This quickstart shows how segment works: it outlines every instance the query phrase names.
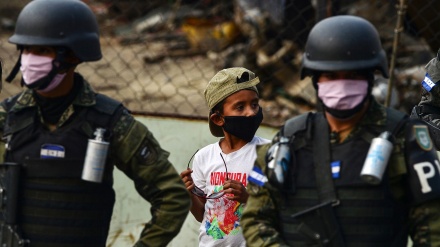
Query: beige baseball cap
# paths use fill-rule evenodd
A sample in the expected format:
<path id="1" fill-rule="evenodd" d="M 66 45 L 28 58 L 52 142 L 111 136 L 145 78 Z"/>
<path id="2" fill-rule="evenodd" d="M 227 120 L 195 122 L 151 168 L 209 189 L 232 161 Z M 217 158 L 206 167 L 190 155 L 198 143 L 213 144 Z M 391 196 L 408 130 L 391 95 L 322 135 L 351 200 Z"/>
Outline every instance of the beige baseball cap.
<path id="1" fill-rule="evenodd" d="M 210 112 L 218 103 L 219 103 L 226 98 L 231 95 L 241 90 L 246 89 L 255 91 L 258 95 L 258 92 L 256 86 L 260 81 L 258 77 L 251 71 L 245 68 L 239 67 L 234 67 L 221 70 L 210 80 L 204 92 L 205 99 L 207 103 Z M 218 126 L 211 121 L 208 114 L 210 131 L 214 136 L 219 137 L 224 136 L 223 132 L 222 127 Z"/>

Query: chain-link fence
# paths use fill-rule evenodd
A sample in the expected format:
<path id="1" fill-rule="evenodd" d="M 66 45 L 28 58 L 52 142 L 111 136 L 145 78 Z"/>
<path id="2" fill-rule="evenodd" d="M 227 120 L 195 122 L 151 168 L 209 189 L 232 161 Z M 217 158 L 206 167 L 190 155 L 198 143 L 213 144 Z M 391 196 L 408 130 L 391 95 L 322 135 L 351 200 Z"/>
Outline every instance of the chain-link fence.
<path id="1" fill-rule="evenodd" d="M 372 22 L 378 30 L 389 59 L 395 55 L 394 76 L 394 91 L 390 105 L 407 112 L 420 99 L 420 83 L 424 75 L 423 67 L 436 53 L 440 45 L 440 1 L 416 0 L 395 1 L 377 0 L 350 1 L 346 0 L 239 0 L 235 1 L 189 0 L 162 1 L 156 0 L 83 0 L 92 8 L 100 24 L 103 59 L 97 62 L 81 64 L 77 69 L 97 90 L 121 101 L 135 113 L 158 114 L 192 117 L 207 117 L 207 111 L 203 97 L 203 91 L 210 78 L 220 69 L 232 66 L 243 66 L 255 71 L 262 81 L 259 86 L 266 123 L 279 125 L 287 118 L 315 107 L 316 101 L 315 93 L 309 81 L 298 79 L 303 47 L 309 31 L 315 22 L 330 15 L 348 14 L 364 17 Z M 8 74 L 17 60 L 18 52 L 7 40 L 11 33 L 20 10 L 29 0 L 0 1 L 1 32 L 0 37 L 0 54 L 4 67 L 4 74 Z M 10 84 L 4 83 L 0 98 L 5 98 L 21 91 L 19 76 Z M 374 93 L 382 102 L 387 92 L 387 80 L 379 78 Z M 393 45 L 396 32 L 400 37 L 396 51 L 393 55 Z M 403 30 L 397 29 L 400 16 Z"/>

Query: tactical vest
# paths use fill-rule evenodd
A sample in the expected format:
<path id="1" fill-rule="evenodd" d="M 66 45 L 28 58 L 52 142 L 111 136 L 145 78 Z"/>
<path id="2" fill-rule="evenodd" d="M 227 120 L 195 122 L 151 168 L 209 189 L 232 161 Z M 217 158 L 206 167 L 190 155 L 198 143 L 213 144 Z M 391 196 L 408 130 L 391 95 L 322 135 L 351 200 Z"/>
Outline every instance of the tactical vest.
<path id="1" fill-rule="evenodd" d="M 44 127 L 39 118 L 36 106 L 24 109 L 18 112 L 8 111 L 5 127 L 4 134 L 9 141 L 5 161 L 18 163 L 23 165 L 19 199 L 17 213 L 17 219 L 19 227 L 22 231 L 23 237 L 30 240 L 31 246 L 36 247 L 74 246 L 89 247 L 105 246 L 115 199 L 115 195 L 112 185 L 112 179 L 113 164 L 108 156 L 103 183 L 94 183 L 81 180 L 81 174 L 87 148 L 88 139 L 93 139 L 93 131 L 100 126 L 110 132 L 123 109 L 121 104 L 103 95 L 96 95 L 96 105 L 89 107 L 76 107 L 74 115 L 63 127 L 51 132 Z M 64 158 L 41 158 L 41 152 L 47 144 L 60 146 L 64 151 Z M 10 109 L 16 100 L 2 103 L 6 109 Z"/>
<path id="2" fill-rule="evenodd" d="M 339 224 L 339 228 L 346 246 L 353 247 L 373 247 L 406 246 L 407 236 L 404 225 L 408 216 L 408 209 L 406 205 L 394 199 L 389 186 L 388 176 L 384 175 L 383 181 L 378 185 L 371 185 L 361 180 L 360 173 L 372 139 L 386 129 L 364 129 L 355 137 L 347 142 L 330 145 L 331 161 L 340 161 L 340 177 L 333 180 L 340 204 L 336 206 L 324 205 L 319 201 L 313 163 L 314 155 L 320 155 L 313 152 L 313 143 L 310 130 L 315 116 L 322 113 L 317 113 L 311 118 L 301 117 L 293 124 L 298 128 L 304 127 L 304 129 L 294 133 L 295 137 L 293 144 L 293 156 L 295 160 L 295 167 L 291 167 L 291 171 L 284 200 L 281 206 L 280 215 L 283 235 L 290 246 L 336 246 L 329 243 L 320 242 L 318 232 L 337 227 L 332 225 L 326 214 L 329 208 Z M 388 111 L 387 126 L 396 126 L 402 118 L 403 114 Z"/>

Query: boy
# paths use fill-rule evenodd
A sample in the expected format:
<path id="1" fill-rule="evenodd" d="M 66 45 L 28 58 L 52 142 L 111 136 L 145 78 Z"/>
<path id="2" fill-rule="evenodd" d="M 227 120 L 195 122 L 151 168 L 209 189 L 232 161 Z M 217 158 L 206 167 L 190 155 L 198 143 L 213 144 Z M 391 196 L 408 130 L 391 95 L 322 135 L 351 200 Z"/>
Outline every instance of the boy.
<path id="1" fill-rule="evenodd" d="M 191 192 L 192 204 L 190 211 L 201 224 L 199 232 L 199 246 L 246 246 L 239 223 L 241 214 L 248 197 L 246 189 L 247 178 L 252 169 L 256 157 L 255 146 L 269 142 L 269 140 L 254 136 L 263 118 L 256 86 L 259 82 L 259 78 L 252 72 L 244 68 L 229 68 L 220 71 L 211 79 L 204 93 L 209 110 L 209 125 L 211 133 L 215 136 L 221 138 L 218 142 L 208 145 L 197 152 L 194 157 L 193 170 L 189 168 L 181 173 L 181 177 L 187 188 Z"/>

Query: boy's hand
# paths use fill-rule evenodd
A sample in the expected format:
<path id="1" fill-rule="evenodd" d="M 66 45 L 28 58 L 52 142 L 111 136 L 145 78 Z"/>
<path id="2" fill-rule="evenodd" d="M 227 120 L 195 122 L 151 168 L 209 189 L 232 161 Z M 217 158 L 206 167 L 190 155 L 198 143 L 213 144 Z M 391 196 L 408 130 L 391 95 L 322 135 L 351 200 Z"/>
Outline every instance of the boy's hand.
<path id="1" fill-rule="evenodd" d="M 242 183 L 238 181 L 234 180 L 226 180 L 224 186 L 223 184 L 223 189 L 226 195 L 227 195 L 226 198 L 237 201 L 241 203 L 246 203 L 249 196 L 246 189 Z"/>
<path id="2" fill-rule="evenodd" d="M 188 191 L 192 191 L 190 190 L 194 189 L 194 184 L 193 180 L 191 176 L 191 174 L 193 171 L 189 168 L 188 168 L 180 173 L 180 177 L 181 177 Z"/>

